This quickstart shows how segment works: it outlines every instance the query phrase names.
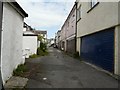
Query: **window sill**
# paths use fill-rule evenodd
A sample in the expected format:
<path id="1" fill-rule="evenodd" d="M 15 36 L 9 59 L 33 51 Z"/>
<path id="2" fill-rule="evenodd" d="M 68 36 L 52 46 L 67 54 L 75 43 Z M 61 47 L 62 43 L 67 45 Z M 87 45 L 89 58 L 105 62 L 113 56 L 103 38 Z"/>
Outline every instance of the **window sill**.
<path id="1" fill-rule="evenodd" d="M 90 13 L 88 12 L 92 11 L 92 9 L 94 9 L 99 3 L 100 2 L 97 3 L 92 7 L 89 9 L 87 13 Z"/>

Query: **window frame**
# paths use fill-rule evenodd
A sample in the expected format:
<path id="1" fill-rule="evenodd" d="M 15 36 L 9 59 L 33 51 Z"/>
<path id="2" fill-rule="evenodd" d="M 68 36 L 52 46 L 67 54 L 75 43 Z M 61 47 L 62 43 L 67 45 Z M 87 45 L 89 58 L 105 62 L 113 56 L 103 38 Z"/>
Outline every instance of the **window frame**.
<path id="1" fill-rule="evenodd" d="M 98 0 L 91 0 L 91 8 L 95 6 L 98 2 Z"/>
<path id="2" fill-rule="evenodd" d="M 97 6 L 100 2 L 97 0 L 97 1 L 92 7 L 92 0 L 91 0 L 90 5 L 90 9 L 86 12 L 88 13 Z"/>
<path id="3" fill-rule="evenodd" d="M 81 4 L 77 10 L 77 21 L 79 21 L 80 20 L 82 15 L 81 14 Z"/>

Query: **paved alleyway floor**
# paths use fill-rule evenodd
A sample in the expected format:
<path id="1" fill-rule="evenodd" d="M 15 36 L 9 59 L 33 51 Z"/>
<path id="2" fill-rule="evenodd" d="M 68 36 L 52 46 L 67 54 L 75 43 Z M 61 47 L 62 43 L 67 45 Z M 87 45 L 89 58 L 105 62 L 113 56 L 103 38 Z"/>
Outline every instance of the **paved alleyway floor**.
<path id="1" fill-rule="evenodd" d="M 27 84 L 26 88 L 118 88 L 118 81 L 114 78 L 105 73 L 98 70 L 80 61 L 69 56 L 65 55 L 60 51 L 56 49 L 52 48 L 49 49 L 50 54 L 47 56 L 41 57 L 34 59 L 30 59 L 26 60 L 26 62 L 28 65 L 30 70 L 31 70 L 30 74 L 27 78 L 29 79 Z"/>

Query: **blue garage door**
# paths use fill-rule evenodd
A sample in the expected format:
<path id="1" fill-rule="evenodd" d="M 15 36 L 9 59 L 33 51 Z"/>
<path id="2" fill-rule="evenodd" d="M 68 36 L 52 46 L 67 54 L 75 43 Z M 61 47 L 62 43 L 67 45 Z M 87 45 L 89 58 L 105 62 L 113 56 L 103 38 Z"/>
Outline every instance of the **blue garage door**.
<path id="1" fill-rule="evenodd" d="M 102 31 L 94 34 L 83 37 L 82 36 L 81 49 L 81 58 L 86 61 L 90 63 L 95 64 L 95 65 L 100 67 L 110 72 L 114 72 L 114 28 L 110 28 L 112 29 Z"/>

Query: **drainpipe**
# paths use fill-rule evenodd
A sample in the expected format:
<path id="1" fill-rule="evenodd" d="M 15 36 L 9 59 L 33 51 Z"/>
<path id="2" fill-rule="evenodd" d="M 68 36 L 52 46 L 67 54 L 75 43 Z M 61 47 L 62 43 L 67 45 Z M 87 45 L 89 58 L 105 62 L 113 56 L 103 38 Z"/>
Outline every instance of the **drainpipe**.
<path id="1" fill-rule="evenodd" d="M 77 50 L 77 2 L 75 2 L 76 12 L 76 26 L 75 39 L 75 53 Z"/>
<path id="2" fill-rule="evenodd" d="M 1 48 L 2 36 L 2 22 L 3 10 L 3 2 L 0 1 L 0 90 L 3 90 L 3 84 L 1 72 Z"/>

